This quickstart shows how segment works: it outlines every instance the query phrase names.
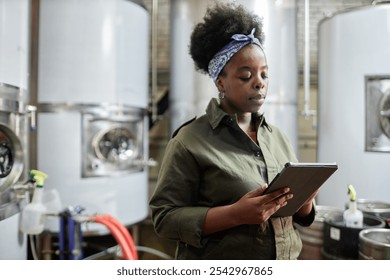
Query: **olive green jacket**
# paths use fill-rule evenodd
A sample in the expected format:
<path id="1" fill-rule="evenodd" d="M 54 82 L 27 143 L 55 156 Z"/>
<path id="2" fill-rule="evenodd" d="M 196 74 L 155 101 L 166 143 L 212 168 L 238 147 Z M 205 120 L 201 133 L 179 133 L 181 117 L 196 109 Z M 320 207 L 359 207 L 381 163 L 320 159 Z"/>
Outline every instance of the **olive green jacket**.
<path id="1" fill-rule="evenodd" d="M 217 99 L 212 99 L 207 107 L 206 114 L 180 128 L 167 145 L 160 170 L 156 189 L 150 201 L 152 217 L 156 232 L 163 237 L 178 241 L 176 259 L 296 259 L 301 251 L 302 245 L 298 232 L 294 229 L 293 221 L 305 225 L 310 225 L 314 219 L 314 211 L 304 222 L 292 217 L 272 218 L 260 225 L 244 225 L 207 236 L 202 236 L 202 228 L 208 208 L 235 203 L 248 192 L 272 180 L 288 161 L 297 161 L 287 137 L 276 128 L 267 124 L 263 116 L 254 113 L 252 118 L 257 128 L 258 145 L 240 129 L 234 116 L 229 116 L 220 108 Z"/>

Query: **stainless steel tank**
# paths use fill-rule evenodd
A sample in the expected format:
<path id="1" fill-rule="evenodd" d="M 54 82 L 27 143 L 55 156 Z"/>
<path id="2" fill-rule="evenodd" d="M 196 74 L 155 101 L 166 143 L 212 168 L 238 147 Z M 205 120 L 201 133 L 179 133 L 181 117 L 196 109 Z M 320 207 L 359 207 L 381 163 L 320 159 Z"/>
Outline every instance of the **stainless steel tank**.
<path id="1" fill-rule="evenodd" d="M 389 24 L 390 20 L 390 4 L 381 4 L 351 9 L 340 12 L 322 20 L 319 25 L 319 54 L 318 65 L 319 77 L 318 100 L 318 161 L 338 163 L 339 169 L 331 179 L 323 185 L 318 197 L 319 204 L 343 207 L 347 199 L 347 187 L 350 183 L 355 187 L 358 198 L 388 202 L 390 201 L 390 194 L 389 190 L 390 176 L 388 169 L 390 165 L 390 142 L 389 125 L 390 121 L 389 106 L 390 80 L 390 34 Z"/>
<path id="2" fill-rule="evenodd" d="M 2 237 L 0 241 L 0 259 L 27 259 L 27 250 L 26 237 L 19 232 L 19 223 L 20 209 L 14 187 L 27 178 L 29 149 L 28 144 L 28 127 L 29 111 L 27 103 L 28 97 L 29 40 L 29 21 L 30 5 L 28 0 L 18 0 L 14 1 L 0 0 L 0 107 L 0 231 Z"/>
<path id="3" fill-rule="evenodd" d="M 270 70 L 269 69 L 270 82 L 266 104 L 261 108 L 269 122 L 281 128 L 289 137 L 297 152 L 298 133 L 297 129 L 298 113 L 297 108 L 298 74 L 296 38 L 296 2 L 292 0 L 282 1 L 272 1 L 241 0 L 236 1 L 255 13 L 264 18 L 265 44 L 265 49 Z M 188 52 L 189 41 L 192 30 L 195 24 L 201 21 L 207 9 L 215 1 L 207 0 L 198 1 L 192 0 L 171 0 L 171 69 L 170 108 L 172 116 L 170 125 L 172 131 L 191 118 L 204 114 L 207 105 L 211 97 L 217 97 L 217 90 L 212 80 L 207 76 L 196 72 Z"/>
<path id="4" fill-rule="evenodd" d="M 41 0 L 40 5 L 38 100 L 38 168 L 49 175 L 45 188 L 58 190 L 62 206 L 82 206 L 85 214 L 102 213 L 112 215 L 125 225 L 131 225 L 144 219 L 147 215 L 148 170 L 147 166 L 148 152 L 147 122 L 148 90 L 149 16 L 147 11 L 138 1 L 116 0 L 87 0 L 83 1 Z M 83 228 L 90 234 L 99 234 L 108 232 L 103 226 L 91 224 Z M 50 223 L 47 229 L 54 232 L 58 232 L 58 224 Z"/>

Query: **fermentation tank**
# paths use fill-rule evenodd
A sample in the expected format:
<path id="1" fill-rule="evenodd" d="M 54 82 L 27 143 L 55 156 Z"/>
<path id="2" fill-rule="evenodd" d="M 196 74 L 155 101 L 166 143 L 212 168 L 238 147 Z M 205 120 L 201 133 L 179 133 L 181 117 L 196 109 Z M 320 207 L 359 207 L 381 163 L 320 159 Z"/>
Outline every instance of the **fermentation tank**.
<path id="1" fill-rule="evenodd" d="M 275 1 L 240 0 L 236 2 L 241 4 L 251 11 L 263 18 L 264 23 L 265 41 L 264 45 L 268 63 L 270 80 L 267 99 L 261 110 L 265 115 L 268 122 L 277 126 L 289 136 L 293 146 L 297 152 L 297 116 L 298 73 L 296 39 L 296 2 L 292 0 Z M 170 125 L 172 132 L 183 123 L 194 117 L 204 114 L 210 98 L 218 96 L 216 87 L 210 77 L 199 73 L 195 71 L 194 64 L 189 54 L 189 45 L 191 33 L 195 24 L 201 21 L 209 5 L 213 5 L 214 1 L 208 0 L 171 0 L 171 69 L 170 108 L 172 116 Z"/>
<path id="2" fill-rule="evenodd" d="M 56 207 L 82 207 L 84 214 L 108 214 L 116 218 L 125 225 L 131 225 L 144 219 L 147 215 L 147 178 L 148 140 L 147 133 L 149 22 L 148 12 L 139 1 L 117 0 L 40 0 L 38 100 L 38 151 L 37 160 L 39 169 L 48 174 L 45 187 L 48 192 L 55 190 L 59 195 Z M 96 224 L 84 225 L 84 230 L 90 234 L 105 234 L 107 229 Z M 58 232 L 58 223 L 48 222 L 47 231 Z"/>
<path id="3" fill-rule="evenodd" d="M 0 0 L 0 124 L 0 231 L 1 235 L 0 246 L 0 259 L 27 259 L 26 237 L 19 232 L 19 220 L 20 212 L 19 205 L 14 187 L 27 178 L 28 162 L 28 122 L 29 118 L 28 93 L 29 42 L 29 16 L 30 6 L 28 0 L 18 0 L 14 1 Z"/>
<path id="4" fill-rule="evenodd" d="M 347 201 L 347 187 L 350 183 L 355 187 L 358 197 L 375 201 L 390 202 L 390 175 L 389 171 L 390 161 L 390 11 L 390 5 L 385 3 L 351 9 L 333 15 L 321 21 L 319 25 L 319 50 L 318 127 L 318 161 L 327 162 L 338 162 L 339 169 L 322 188 L 318 197 L 318 202 L 322 205 L 331 205 L 343 207 Z"/>

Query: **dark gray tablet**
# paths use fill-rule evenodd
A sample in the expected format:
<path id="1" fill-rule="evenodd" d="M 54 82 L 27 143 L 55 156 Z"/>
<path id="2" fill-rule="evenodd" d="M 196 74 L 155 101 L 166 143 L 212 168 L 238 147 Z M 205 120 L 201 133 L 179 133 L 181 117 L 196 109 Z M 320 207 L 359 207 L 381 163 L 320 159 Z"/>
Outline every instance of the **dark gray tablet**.
<path id="1" fill-rule="evenodd" d="M 273 216 L 292 216 L 316 190 L 320 188 L 323 184 L 338 168 L 337 163 L 296 163 L 288 162 L 278 175 L 273 179 L 265 193 L 269 193 L 280 188 L 289 187 L 291 192 L 294 196 L 291 200 L 289 200 L 287 205 L 279 209 Z"/>

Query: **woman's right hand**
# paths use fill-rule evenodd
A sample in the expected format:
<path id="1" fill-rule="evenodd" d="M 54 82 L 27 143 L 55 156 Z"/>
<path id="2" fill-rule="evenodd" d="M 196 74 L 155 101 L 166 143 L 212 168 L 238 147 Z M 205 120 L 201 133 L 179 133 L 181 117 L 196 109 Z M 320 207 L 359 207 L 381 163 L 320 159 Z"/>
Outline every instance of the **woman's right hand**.
<path id="1" fill-rule="evenodd" d="M 286 205 L 293 195 L 289 193 L 289 187 L 283 188 L 273 192 L 265 194 L 264 193 L 268 186 L 265 184 L 259 188 L 249 192 L 245 195 L 238 201 L 232 205 L 234 218 L 236 224 L 257 224 L 262 223 L 266 221 L 278 210 L 282 207 Z"/>
<path id="2" fill-rule="evenodd" d="M 292 198 L 292 194 L 289 194 L 289 188 L 284 188 L 265 195 L 264 193 L 268 185 L 264 185 L 257 189 L 249 192 L 243 196 L 240 200 L 233 204 L 215 207 L 209 209 L 206 216 L 203 228 L 203 235 L 207 236 L 207 235 L 234 227 L 243 224 L 259 224 L 268 220 L 277 210 L 286 205 L 288 200 Z"/>

